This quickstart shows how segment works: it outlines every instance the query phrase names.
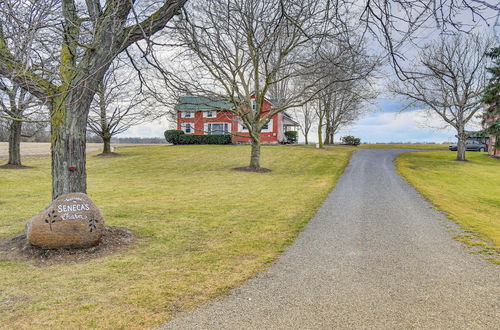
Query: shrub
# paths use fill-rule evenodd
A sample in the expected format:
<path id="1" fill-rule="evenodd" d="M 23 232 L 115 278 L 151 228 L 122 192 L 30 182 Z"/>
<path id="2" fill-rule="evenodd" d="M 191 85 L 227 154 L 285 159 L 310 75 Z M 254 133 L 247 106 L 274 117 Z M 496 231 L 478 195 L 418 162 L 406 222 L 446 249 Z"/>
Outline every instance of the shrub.
<path id="1" fill-rule="evenodd" d="M 180 144 L 179 141 L 180 137 L 185 134 L 184 133 L 182 130 L 166 130 L 164 133 L 164 134 L 166 141 L 175 145 Z"/>
<path id="2" fill-rule="evenodd" d="M 285 133 L 286 141 L 287 143 L 292 144 L 293 144 L 297 143 L 298 137 L 298 132 L 296 131 L 286 131 Z"/>
<path id="3" fill-rule="evenodd" d="M 360 138 L 357 138 L 353 136 L 345 136 L 341 138 L 343 144 L 356 146 L 360 144 Z"/>
<path id="4" fill-rule="evenodd" d="M 188 144 L 232 144 L 232 137 L 228 133 L 223 135 L 181 135 L 179 138 L 179 144 L 187 145 Z"/>

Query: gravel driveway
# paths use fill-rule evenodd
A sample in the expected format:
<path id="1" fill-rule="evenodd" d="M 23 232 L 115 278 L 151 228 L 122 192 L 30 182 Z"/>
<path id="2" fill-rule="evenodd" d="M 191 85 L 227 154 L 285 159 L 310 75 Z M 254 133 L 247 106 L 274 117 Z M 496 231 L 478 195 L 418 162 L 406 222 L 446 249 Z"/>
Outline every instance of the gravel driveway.
<path id="1" fill-rule="evenodd" d="M 296 241 L 270 268 L 218 300 L 183 315 L 164 325 L 164 329 L 403 329 L 411 328 L 442 329 L 500 329 L 500 268 L 467 251 L 463 245 L 453 239 L 449 227 L 454 225 L 438 212 L 396 173 L 392 159 L 403 150 L 374 149 L 358 151 L 333 191 Z"/>

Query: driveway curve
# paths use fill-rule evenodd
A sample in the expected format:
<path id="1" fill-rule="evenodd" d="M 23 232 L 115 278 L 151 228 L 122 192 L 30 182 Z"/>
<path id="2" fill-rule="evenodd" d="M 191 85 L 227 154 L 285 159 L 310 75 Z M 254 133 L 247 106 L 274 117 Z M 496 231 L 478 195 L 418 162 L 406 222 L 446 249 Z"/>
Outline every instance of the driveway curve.
<path id="1" fill-rule="evenodd" d="M 218 300 L 207 304 L 191 312 L 182 314 L 161 328 L 166 329 L 392 329 L 410 328 L 441 329 L 500 329 L 500 268 L 467 251 L 463 245 L 453 239 L 449 229 L 453 224 L 438 212 L 395 172 L 393 158 L 406 150 L 375 149 L 358 151 L 352 158 L 350 164 L 334 189 L 297 239 L 270 268 Z"/>

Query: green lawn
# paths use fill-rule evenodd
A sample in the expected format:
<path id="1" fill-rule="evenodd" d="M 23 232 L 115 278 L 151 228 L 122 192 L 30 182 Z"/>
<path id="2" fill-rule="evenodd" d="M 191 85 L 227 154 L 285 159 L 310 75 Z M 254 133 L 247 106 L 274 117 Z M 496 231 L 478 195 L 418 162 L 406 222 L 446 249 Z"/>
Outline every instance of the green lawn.
<path id="1" fill-rule="evenodd" d="M 248 165 L 250 147 L 246 146 L 150 146 L 118 149 L 126 156 L 116 158 L 88 157 L 88 177 L 89 195 L 101 209 L 108 225 L 126 227 L 142 238 L 128 249 L 106 257 L 85 262 L 43 267 L 38 267 L 33 263 L 0 261 L 0 328 L 149 328 L 159 325 L 178 311 L 186 310 L 225 292 L 266 267 L 294 238 L 312 216 L 342 172 L 354 148 L 330 148 L 323 150 L 301 147 L 271 146 L 262 148 L 262 166 L 272 169 L 270 173 L 237 172 L 231 168 Z M 23 162 L 35 168 L 23 170 L 0 170 L 0 239 L 21 233 L 27 220 L 50 202 L 50 160 L 46 158 L 30 158 Z"/>
<path id="2" fill-rule="evenodd" d="M 433 150 L 448 150 L 449 145 L 441 144 L 363 144 L 358 147 L 363 148 L 376 149 L 380 148 L 389 149 L 410 149 Z"/>
<path id="3" fill-rule="evenodd" d="M 455 153 L 447 152 L 421 152 L 417 153 L 406 153 L 399 156 L 396 161 L 399 172 L 426 197 L 440 209 L 445 212 L 466 231 L 494 246 L 494 248 L 490 248 L 486 245 L 476 241 L 472 237 L 463 236 L 459 237 L 468 244 L 482 246 L 485 252 L 496 253 L 500 251 L 500 160 L 492 158 L 483 153 L 473 152 L 467 152 L 467 162 L 461 162 L 455 161 Z"/>

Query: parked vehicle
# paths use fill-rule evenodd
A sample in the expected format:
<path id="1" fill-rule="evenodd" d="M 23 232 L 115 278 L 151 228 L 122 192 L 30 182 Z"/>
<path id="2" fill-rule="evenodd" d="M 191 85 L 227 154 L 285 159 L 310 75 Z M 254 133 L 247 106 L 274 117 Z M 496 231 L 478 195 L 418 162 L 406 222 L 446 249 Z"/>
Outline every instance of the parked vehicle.
<path id="1" fill-rule="evenodd" d="M 466 150 L 469 151 L 475 151 L 484 152 L 488 150 L 488 146 L 486 144 L 474 139 L 467 139 L 466 142 Z M 452 151 L 457 151 L 457 144 L 451 144 L 453 145 L 449 145 L 449 150 Z"/>

